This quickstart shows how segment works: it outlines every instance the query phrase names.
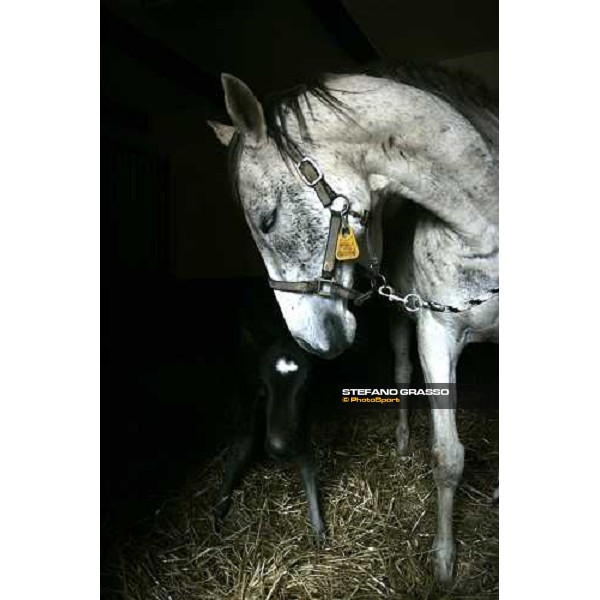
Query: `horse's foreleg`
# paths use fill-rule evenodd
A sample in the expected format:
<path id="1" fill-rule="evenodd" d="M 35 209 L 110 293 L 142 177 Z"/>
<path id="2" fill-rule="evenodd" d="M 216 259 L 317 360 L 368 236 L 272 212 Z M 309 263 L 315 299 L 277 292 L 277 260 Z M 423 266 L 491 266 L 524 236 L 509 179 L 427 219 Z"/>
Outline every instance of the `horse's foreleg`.
<path id="1" fill-rule="evenodd" d="M 311 522 L 316 537 L 317 543 L 323 543 L 325 538 L 325 526 L 321 514 L 318 492 L 318 487 L 316 473 L 316 468 L 313 460 L 310 455 L 305 455 L 299 458 L 298 462 L 303 484 L 306 494 L 308 503 Z"/>
<path id="2" fill-rule="evenodd" d="M 432 396 L 432 453 L 433 473 L 437 489 L 438 512 L 437 517 L 437 530 L 433 546 L 434 569 L 436 578 L 440 583 L 448 583 L 452 581 L 455 555 L 455 549 L 452 526 L 453 514 L 453 505 L 455 490 L 462 476 L 464 461 L 464 448 L 459 439 L 456 424 L 455 408 L 446 408 L 439 405 L 439 396 Z M 419 353 L 425 380 L 429 384 L 455 383 L 455 370 L 461 347 L 445 326 L 430 315 L 421 315 L 418 324 Z M 451 398 L 451 406 L 455 406 L 455 398 Z M 448 402 L 448 397 L 444 397 L 444 402 Z"/>
<path id="3" fill-rule="evenodd" d="M 399 386 L 408 386 L 411 380 L 413 367 L 410 357 L 410 345 L 412 340 L 413 330 L 413 325 L 411 321 L 404 316 L 396 312 L 391 315 L 391 341 L 394 352 L 394 369 L 395 383 Z M 409 438 L 408 409 L 403 407 L 399 409 L 399 417 L 396 431 L 397 447 L 398 454 L 405 457 L 408 453 Z"/>

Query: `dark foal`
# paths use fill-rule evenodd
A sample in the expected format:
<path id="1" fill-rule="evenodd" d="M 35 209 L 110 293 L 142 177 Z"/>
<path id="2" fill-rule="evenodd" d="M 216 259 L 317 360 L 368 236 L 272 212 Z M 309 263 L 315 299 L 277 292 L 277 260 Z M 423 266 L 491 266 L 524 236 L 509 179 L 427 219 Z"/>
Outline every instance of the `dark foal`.
<path id="1" fill-rule="evenodd" d="M 268 348 L 260 360 L 258 390 L 253 400 L 252 414 L 245 426 L 245 430 L 233 448 L 215 506 L 215 514 L 217 525 L 221 524 L 230 507 L 232 493 L 255 456 L 263 450 L 272 458 L 297 463 L 308 501 L 310 517 L 315 535 L 319 542 L 324 541 L 325 529 L 319 506 L 317 481 L 310 440 L 310 424 L 306 394 L 306 385 L 310 367 L 307 355 L 289 338 L 283 338 Z"/>

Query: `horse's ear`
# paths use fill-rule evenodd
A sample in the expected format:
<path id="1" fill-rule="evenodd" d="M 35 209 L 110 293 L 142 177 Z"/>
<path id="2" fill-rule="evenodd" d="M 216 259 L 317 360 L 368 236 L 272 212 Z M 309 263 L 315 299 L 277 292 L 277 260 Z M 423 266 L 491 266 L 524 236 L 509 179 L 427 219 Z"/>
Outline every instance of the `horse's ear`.
<path id="1" fill-rule="evenodd" d="M 228 146 L 236 130 L 235 127 L 214 121 L 208 119 L 207 123 L 215 133 L 218 139 L 223 145 Z"/>
<path id="2" fill-rule="evenodd" d="M 225 94 L 225 102 L 228 113 L 237 130 L 244 134 L 247 141 L 254 144 L 259 144 L 266 139 L 266 124 L 264 116 L 263 108 L 250 89 L 242 81 L 231 75 L 223 73 L 221 79 Z"/>

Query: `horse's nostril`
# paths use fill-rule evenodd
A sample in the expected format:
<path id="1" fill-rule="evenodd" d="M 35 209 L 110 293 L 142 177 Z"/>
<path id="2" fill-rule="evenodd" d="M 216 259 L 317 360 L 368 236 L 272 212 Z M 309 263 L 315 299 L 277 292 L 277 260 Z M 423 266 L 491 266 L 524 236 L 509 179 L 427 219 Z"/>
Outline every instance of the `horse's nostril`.
<path id="1" fill-rule="evenodd" d="M 324 318 L 323 322 L 325 330 L 330 337 L 338 336 L 342 328 L 342 322 L 339 316 L 332 314 L 327 314 Z"/>

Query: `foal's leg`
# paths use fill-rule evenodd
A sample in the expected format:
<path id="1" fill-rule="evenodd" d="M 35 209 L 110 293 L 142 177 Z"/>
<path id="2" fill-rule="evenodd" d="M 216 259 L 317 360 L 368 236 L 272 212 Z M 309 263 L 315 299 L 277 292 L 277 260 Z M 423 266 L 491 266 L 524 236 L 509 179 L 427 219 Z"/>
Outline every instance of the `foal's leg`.
<path id="1" fill-rule="evenodd" d="M 234 446 L 230 455 L 225 469 L 224 478 L 218 493 L 214 511 L 217 524 L 220 524 L 227 514 L 230 507 L 232 494 L 250 463 L 254 452 L 254 442 L 252 434 L 248 434 L 239 440 Z"/>
<path id="2" fill-rule="evenodd" d="M 413 367 L 410 357 L 410 347 L 413 336 L 413 323 L 407 318 L 398 312 L 394 312 L 391 317 L 390 327 L 391 343 L 394 350 L 394 363 L 395 383 L 399 386 L 408 386 L 410 383 Z M 399 418 L 396 431 L 397 445 L 397 451 L 400 456 L 406 456 L 408 452 L 409 438 L 408 409 L 404 407 L 399 409 Z"/>
<path id="3" fill-rule="evenodd" d="M 256 441 L 254 437 L 254 431 L 245 435 L 236 443 L 230 455 L 225 471 L 224 478 L 218 493 L 214 509 L 215 522 L 217 527 L 220 527 L 230 508 L 232 494 L 250 463 L 255 453 L 256 445 Z"/>
<path id="4" fill-rule="evenodd" d="M 308 501 L 310 517 L 314 532 L 318 543 L 323 543 L 325 538 L 325 526 L 321 514 L 318 493 L 318 487 L 314 462 L 310 453 L 299 457 L 298 462 L 303 484 Z"/>
<path id="5" fill-rule="evenodd" d="M 232 447 L 226 464 L 223 481 L 218 492 L 214 510 L 214 515 L 217 528 L 220 527 L 230 508 L 232 494 L 257 453 L 264 439 L 264 430 L 265 426 L 263 408 L 265 392 L 261 384 L 258 388 L 251 404 L 242 406 L 243 412 L 241 416 L 243 431 Z"/>
<path id="6" fill-rule="evenodd" d="M 438 512 L 437 517 L 437 530 L 433 546 L 434 573 L 439 583 L 448 583 L 452 581 L 455 555 L 455 548 L 452 527 L 454 492 L 462 476 L 464 461 L 464 448 L 459 440 L 456 424 L 454 408 L 439 408 L 439 396 L 431 396 L 432 418 L 433 423 L 432 450 L 433 473 L 437 489 Z M 417 328 L 418 334 L 419 354 L 426 383 L 455 383 L 456 364 L 462 347 L 444 324 L 436 320 L 431 314 L 420 315 Z M 441 401 L 447 406 L 448 396 Z"/>

